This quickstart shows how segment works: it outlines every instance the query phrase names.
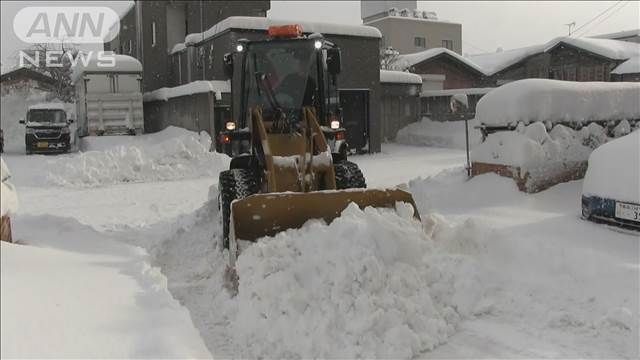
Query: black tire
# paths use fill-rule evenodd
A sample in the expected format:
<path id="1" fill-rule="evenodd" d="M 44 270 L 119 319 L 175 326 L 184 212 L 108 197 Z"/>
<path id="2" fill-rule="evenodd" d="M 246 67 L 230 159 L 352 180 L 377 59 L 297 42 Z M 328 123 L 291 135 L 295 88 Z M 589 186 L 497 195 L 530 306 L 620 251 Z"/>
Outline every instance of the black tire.
<path id="1" fill-rule="evenodd" d="M 242 199 L 259 191 L 259 183 L 258 178 L 254 171 L 243 169 L 232 169 L 221 172 L 219 176 L 219 202 L 223 232 L 223 248 L 228 249 L 229 245 L 230 213 L 230 206 L 233 201 L 237 199 Z"/>
<path id="2" fill-rule="evenodd" d="M 346 160 L 334 164 L 334 168 L 336 179 L 336 189 L 366 188 L 366 182 L 364 176 L 359 168 L 357 164 Z"/>

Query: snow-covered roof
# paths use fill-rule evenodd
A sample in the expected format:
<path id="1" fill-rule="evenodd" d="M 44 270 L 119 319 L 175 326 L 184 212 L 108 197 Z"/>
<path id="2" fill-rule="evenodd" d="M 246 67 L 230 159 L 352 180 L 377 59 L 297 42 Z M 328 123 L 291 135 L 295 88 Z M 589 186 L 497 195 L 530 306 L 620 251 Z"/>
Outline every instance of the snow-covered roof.
<path id="1" fill-rule="evenodd" d="M 392 83 L 415 84 L 422 84 L 422 79 L 419 75 L 407 72 L 387 70 L 380 70 L 380 83 Z"/>
<path id="2" fill-rule="evenodd" d="M 65 104 L 60 102 L 53 102 L 49 103 L 41 103 L 29 106 L 28 109 L 29 110 L 65 110 Z"/>
<path id="3" fill-rule="evenodd" d="M 446 96 L 452 96 L 457 94 L 472 95 L 485 94 L 496 88 L 490 87 L 485 88 L 467 88 L 459 89 L 437 90 L 426 90 L 421 92 L 420 96 L 423 97 Z"/>
<path id="4" fill-rule="evenodd" d="M 286 19 L 274 19 L 262 17 L 252 17 L 232 16 L 221 21 L 203 33 L 195 33 L 187 35 L 185 42 L 186 45 L 198 43 L 206 40 L 229 29 L 266 30 L 271 26 L 294 24 L 300 25 L 304 33 L 314 33 L 355 36 L 360 37 L 381 38 L 382 36 L 379 30 L 375 27 L 360 25 L 353 25 L 330 23 L 305 21 Z"/>
<path id="5" fill-rule="evenodd" d="M 589 38 L 610 39 L 617 39 L 631 37 L 636 36 L 640 36 L 640 29 L 633 29 L 631 30 L 621 31 L 612 33 L 602 34 L 593 36 L 589 36 Z"/>
<path id="6" fill-rule="evenodd" d="M 613 74 L 631 74 L 640 73 L 640 56 L 635 56 L 622 63 L 610 72 Z"/>
<path id="7" fill-rule="evenodd" d="M 206 93 L 211 92 L 215 93 L 216 99 L 221 101 L 221 93 L 226 92 L 230 92 L 230 81 L 211 80 L 213 81 L 198 80 L 190 83 L 170 88 L 165 87 L 143 94 L 143 102 L 158 101 L 166 101 L 172 98 L 189 95 L 200 93 Z"/>
<path id="8" fill-rule="evenodd" d="M 636 130 L 632 133 L 607 143 L 594 150 L 589 158 L 587 173 L 584 178 L 583 189 L 583 195 L 593 195 L 614 200 L 623 201 L 640 204 L 640 158 L 640 131 Z"/>
<path id="9" fill-rule="evenodd" d="M 521 61 L 530 56 L 548 51 L 563 43 L 575 47 L 615 60 L 625 60 L 640 55 L 640 44 L 616 40 L 588 38 L 557 37 L 544 44 L 536 45 L 493 53 L 468 55 L 466 58 L 484 70 L 487 75 L 492 75 L 513 65 Z"/>
<path id="10" fill-rule="evenodd" d="M 369 24 L 389 19 L 407 20 L 419 21 L 423 22 L 440 23 L 453 24 L 460 25 L 460 23 L 444 20 L 424 18 L 420 18 L 411 16 L 399 16 L 395 15 L 397 16 L 386 16 L 368 21 L 367 24 Z"/>
<path id="11" fill-rule="evenodd" d="M 561 43 L 567 44 L 611 59 L 620 60 L 625 60 L 635 56 L 640 56 L 640 44 L 616 40 L 604 39 L 582 38 L 559 37 L 552 40 L 545 45 L 544 50 L 546 52 L 554 48 Z"/>
<path id="12" fill-rule="evenodd" d="M 142 64 L 135 58 L 130 56 L 112 53 L 110 54 L 105 54 L 102 58 L 98 58 L 95 54 L 83 58 L 80 54 L 77 60 L 76 66 L 74 66 L 71 78 L 73 82 L 79 79 L 85 72 L 142 72 L 143 70 Z M 114 58 L 115 65 L 111 66 L 112 63 L 110 59 Z"/>
<path id="13" fill-rule="evenodd" d="M 624 82 L 578 82 L 543 79 L 524 79 L 506 84 L 491 91 L 481 98 L 476 107 L 476 117 L 482 124 L 499 126 L 506 125 L 514 126 L 519 122 L 528 123 L 538 121 L 549 121 L 553 123 L 562 121 L 579 123 L 584 121 L 634 119 L 640 118 L 640 83 Z"/>
<path id="14" fill-rule="evenodd" d="M 446 48 L 433 48 L 423 51 L 409 54 L 399 55 L 392 65 L 393 68 L 399 70 L 404 70 L 419 63 L 443 54 L 447 54 L 457 60 L 469 67 L 483 74 L 485 73 L 482 68 L 475 63 Z"/>
<path id="15" fill-rule="evenodd" d="M 543 52 L 545 46 L 541 45 L 535 45 L 526 47 L 491 53 L 468 55 L 466 58 L 484 70 L 487 75 L 492 75 L 532 55 Z"/>

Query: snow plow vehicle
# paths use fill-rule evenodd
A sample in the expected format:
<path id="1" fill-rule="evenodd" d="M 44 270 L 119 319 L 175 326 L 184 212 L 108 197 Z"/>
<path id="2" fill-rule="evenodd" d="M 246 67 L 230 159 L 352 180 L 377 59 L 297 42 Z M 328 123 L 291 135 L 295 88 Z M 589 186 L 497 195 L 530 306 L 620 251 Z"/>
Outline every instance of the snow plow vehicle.
<path id="1" fill-rule="evenodd" d="M 347 160 L 345 130 L 342 126 L 337 96 L 336 78 L 341 69 L 341 56 L 339 48 L 319 34 L 304 36 L 298 24 L 268 28 L 269 39 L 256 41 L 240 40 L 234 52 L 225 55 L 224 66 L 225 75 L 231 79 L 234 107 L 233 122 L 225 123 L 226 131 L 220 133 L 220 141 L 237 144 L 228 170 L 219 174 L 219 204 L 223 229 L 222 246 L 230 251 L 230 269 L 234 268 L 240 241 L 253 242 L 262 237 L 271 236 L 288 229 L 299 228 L 309 219 L 323 219 L 328 222 L 336 218 L 352 202 L 363 208 L 371 206 L 394 208 L 398 202 L 409 204 L 413 209 L 414 217 L 419 218 L 415 203 L 410 193 L 399 189 L 366 189 L 366 180 L 357 165 Z"/>

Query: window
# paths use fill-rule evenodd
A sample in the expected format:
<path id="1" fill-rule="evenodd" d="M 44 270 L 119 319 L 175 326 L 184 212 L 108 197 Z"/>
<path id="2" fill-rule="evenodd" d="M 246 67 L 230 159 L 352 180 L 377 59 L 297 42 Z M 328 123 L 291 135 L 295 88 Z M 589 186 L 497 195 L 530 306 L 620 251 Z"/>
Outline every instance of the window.
<path id="1" fill-rule="evenodd" d="M 442 47 L 447 48 L 445 49 L 453 50 L 453 40 L 442 40 Z"/>
<path id="2" fill-rule="evenodd" d="M 415 37 L 414 40 L 414 45 L 418 48 L 425 48 L 426 46 L 426 39 L 423 37 Z"/>
<path id="3" fill-rule="evenodd" d="M 151 44 L 154 48 L 156 45 L 156 35 L 157 37 L 156 30 L 156 23 L 154 22 L 152 22 L 152 42 Z"/>

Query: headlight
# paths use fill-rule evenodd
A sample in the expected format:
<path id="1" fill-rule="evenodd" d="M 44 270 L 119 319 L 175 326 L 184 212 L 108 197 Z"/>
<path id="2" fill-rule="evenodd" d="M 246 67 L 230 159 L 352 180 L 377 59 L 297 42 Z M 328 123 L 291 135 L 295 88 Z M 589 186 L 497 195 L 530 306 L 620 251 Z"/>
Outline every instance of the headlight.
<path id="1" fill-rule="evenodd" d="M 316 49 L 321 49 L 322 47 L 322 41 L 318 40 L 317 39 L 314 43 L 315 50 Z"/>
<path id="2" fill-rule="evenodd" d="M 238 52 L 242 52 L 244 50 L 244 46 L 241 44 L 237 44 L 236 47 L 236 51 Z"/>
<path id="3" fill-rule="evenodd" d="M 227 130 L 231 131 L 234 130 L 235 130 L 236 126 L 235 122 L 227 122 L 225 126 Z"/>
<path id="4" fill-rule="evenodd" d="M 35 130 L 34 128 L 30 128 L 29 127 L 25 128 L 26 135 L 27 134 L 35 134 Z"/>
<path id="5" fill-rule="evenodd" d="M 340 121 L 336 120 L 332 120 L 334 121 L 331 121 L 330 125 L 331 129 L 336 129 L 340 128 Z"/>

